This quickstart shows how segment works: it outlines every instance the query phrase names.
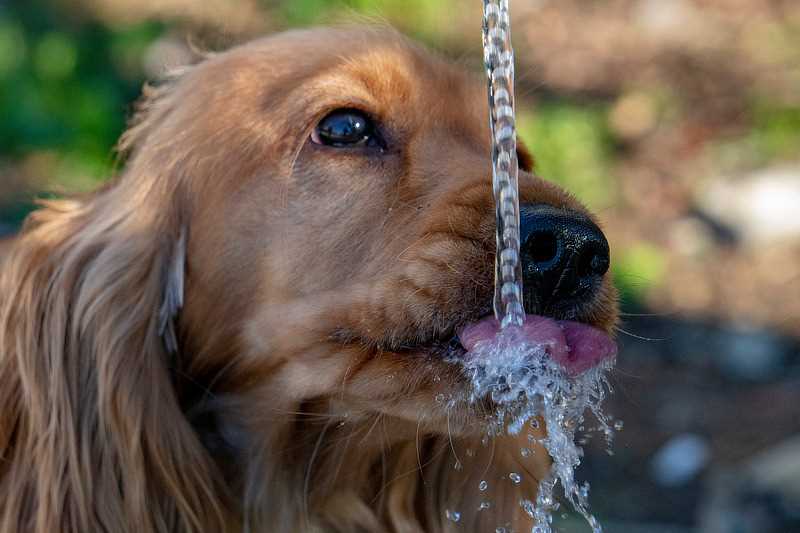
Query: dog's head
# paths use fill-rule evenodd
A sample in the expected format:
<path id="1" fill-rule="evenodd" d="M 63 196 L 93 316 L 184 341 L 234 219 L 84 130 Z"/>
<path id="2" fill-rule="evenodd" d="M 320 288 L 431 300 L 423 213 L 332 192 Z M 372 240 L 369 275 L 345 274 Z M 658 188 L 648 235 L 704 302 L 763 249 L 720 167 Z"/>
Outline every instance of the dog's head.
<path id="1" fill-rule="evenodd" d="M 244 501 L 236 512 L 258 514 L 259 502 L 286 524 L 319 508 L 328 528 L 373 527 L 404 522 L 437 531 L 444 495 L 425 496 L 419 489 L 372 512 L 364 492 L 384 493 L 388 449 L 397 451 L 390 475 L 425 467 L 439 451 L 435 444 L 421 450 L 426 439 L 480 437 L 480 424 L 448 411 L 438 397 L 460 393 L 469 385 L 454 360 L 466 355 L 458 333 L 480 331 L 491 312 L 494 287 L 495 224 L 485 83 L 386 30 L 353 28 L 289 32 L 212 56 L 151 93 L 123 141 L 129 159 L 120 180 L 84 202 L 42 213 L 26 238 L 38 247 L 60 239 L 64 255 L 80 272 L 50 264 L 46 279 L 67 276 L 74 302 L 68 306 L 82 322 L 66 333 L 79 351 L 91 330 L 105 341 L 93 353 L 138 345 L 136 339 L 113 333 L 121 325 L 140 335 L 139 344 L 158 356 L 169 377 L 138 385 L 174 389 L 162 413 L 165 419 L 185 418 L 173 429 L 145 419 L 151 432 L 181 432 L 196 456 L 211 451 L 200 470 L 209 473 L 200 485 L 213 494 L 225 484 L 226 501 Z M 615 292 L 607 276 L 608 246 L 588 211 L 564 190 L 533 175 L 531 156 L 519 145 L 520 187 L 527 312 L 610 331 L 616 319 Z M 86 378 L 89 382 L 119 378 L 111 368 Z M 302 489 L 302 507 L 289 494 L 278 483 Z M 188 480 L 168 468 L 162 476 L 179 485 Z M 171 444 L 162 439 L 145 450 L 158 454 Z M 119 294 L 105 299 L 103 285 L 113 285 Z M 102 401 L 114 401 L 115 391 L 102 388 Z M 189 499 L 177 507 L 185 513 L 198 502 Z M 67 220 L 74 226 L 70 231 L 52 231 Z M 212 519 L 193 508 L 198 523 Z M 43 254 L 30 252 L 30 260 L 45 261 Z M 135 398 L 135 384 L 121 392 Z M 349 458 L 364 464 L 341 466 Z"/>
<path id="2" fill-rule="evenodd" d="M 289 384 L 286 396 L 295 401 L 330 395 L 364 402 L 415 422 L 437 390 L 455 385 L 451 365 L 442 365 L 442 351 L 465 325 L 491 313 L 494 280 L 495 212 L 492 191 L 485 83 L 389 32 L 364 29 L 294 32 L 256 42 L 209 60 L 182 79 L 169 95 L 176 107 L 138 147 L 135 162 L 158 166 L 158 157 L 182 149 L 193 168 L 184 178 L 192 207 L 188 216 L 188 275 L 185 308 L 179 318 L 193 353 L 205 351 L 221 365 L 230 365 L 229 352 L 237 354 L 241 372 L 253 386 Z M 608 246 L 585 208 L 567 192 L 533 175 L 530 156 L 520 147 L 523 244 L 529 312 L 580 321 L 608 330 L 616 319 L 614 293 L 607 275 Z M 574 228 L 584 248 L 566 251 Z M 378 402 L 397 392 L 396 402 Z M 574 253 L 575 264 L 560 259 Z M 425 385 L 438 374 L 437 386 Z"/>

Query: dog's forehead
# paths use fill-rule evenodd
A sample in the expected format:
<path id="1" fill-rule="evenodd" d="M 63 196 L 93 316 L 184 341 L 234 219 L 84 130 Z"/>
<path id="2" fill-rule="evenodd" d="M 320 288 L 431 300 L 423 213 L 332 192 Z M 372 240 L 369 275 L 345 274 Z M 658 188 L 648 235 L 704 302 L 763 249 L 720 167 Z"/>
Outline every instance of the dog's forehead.
<path id="1" fill-rule="evenodd" d="M 256 41 L 244 49 L 257 49 L 260 53 L 260 69 L 274 76 L 283 74 L 291 77 L 295 87 L 305 85 L 342 94 L 349 91 L 354 94 L 380 103 L 401 104 L 423 109 L 429 106 L 443 107 L 444 101 L 474 102 L 477 108 L 484 104 L 486 90 L 478 77 L 440 57 L 388 27 L 353 26 L 344 28 L 321 28 L 292 31 Z M 467 110 L 460 106 L 461 116 Z"/>

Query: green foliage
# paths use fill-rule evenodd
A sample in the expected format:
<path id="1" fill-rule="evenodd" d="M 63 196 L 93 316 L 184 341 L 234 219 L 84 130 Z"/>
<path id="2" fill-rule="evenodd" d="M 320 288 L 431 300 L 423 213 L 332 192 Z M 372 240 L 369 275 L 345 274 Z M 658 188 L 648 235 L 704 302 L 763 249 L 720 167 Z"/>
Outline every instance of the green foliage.
<path id="1" fill-rule="evenodd" d="M 459 4 L 456 0 L 440 0 L 436 1 L 424 0 L 295 0 L 284 3 L 281 12 L 289 26 L 303 26 L 335 20 L 343 15 L 359 14 L 379 20 L 388 20 L 408 33 L 422 39 L 434 41 L 436 36 L 441 34 L 442 28 L 447 21 L 448 14 L 457 9 Z M 476 39 L 478 30 L 476 27 Z"/>
<path id="2" fill-rule="evenodd" d="M 38 185 L 55 190 L 83 190 L 96 186 L 98 181 L 109 174 L 113 159 L 113 145 L 123 129 L 130 104 L 139 93 L 143 75 L 139 66 L 142 52 L 162 31 L 160 25 L 151 23 L 111 29 L 91 20 L 83 20 L 35 1 L 15 3 L 0 13 L 0 112 L 0 159 L 19 162 L 24 168 L 27 163 L 36 164 L 38 179 L 45 177 L 46 182 Z M 23 208 L 0 207 L 0 219 L 18 219 Z"/>
<path id="3" fill-rule="evenodd" d="M 781 106 L 768 102 L 756 102 L 750 112 L 750 128 L 739 136 L 721 141 L 712 145 L 713 154 L 733 169 L 744 167 L 755 167 L 768 165 L 775 161 L 786 160 L 796 160 L 800 155 L 800 107 Z"/>
<path id="4" fill-rule="evenodd" d="M 663 250 L 647 242 L 640 242 L 622 251 L 621 255 L 613 258 L 612 266 L 614 281 L 620 291 L 623 302 L 627 303 L 640 301 L 649 288 L 657 286 L 662 282 L 667 271 L 667 258 Z"/>
<path id="5" fill-rule="evenodd" d="M 752 130 L 747 137 L 754 146 L 759 154 L 766 159 L 797 157 L 800 150 L 800 107 L 777 107 L 766 104 L 757 104 L 754 111 L 754 124 Z"/>
<path id="6" fill-rule="evenodd" d="M 578 196 L 591 207 L 596 209 L 608 206 L 614 200 L 613 181 L 611 174 L 612 142 L 607 125 L 607 110 L 602 106 L 592 106 L 578 105 L 564 102 L 538 104 L 533 110 L 520 110 L 518 130 L 521 138 L 535 155 L 537 174 L 560 184 Z"/>

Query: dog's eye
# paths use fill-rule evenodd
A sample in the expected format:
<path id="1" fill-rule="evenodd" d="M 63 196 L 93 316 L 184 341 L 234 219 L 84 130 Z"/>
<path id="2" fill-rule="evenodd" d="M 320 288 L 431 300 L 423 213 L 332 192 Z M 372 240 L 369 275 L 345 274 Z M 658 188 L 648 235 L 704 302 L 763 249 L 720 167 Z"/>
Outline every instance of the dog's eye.
<path id="1" fill-rule="evenodd" d="M 363 113 L 356 110 L 343 109 L 334 111 L 321 120 L 312 133 L 311 140 L 317 144 L 338 147 L 353 146 L 372 143 L 375 139 L 375 130 L 373 121 Z"/>

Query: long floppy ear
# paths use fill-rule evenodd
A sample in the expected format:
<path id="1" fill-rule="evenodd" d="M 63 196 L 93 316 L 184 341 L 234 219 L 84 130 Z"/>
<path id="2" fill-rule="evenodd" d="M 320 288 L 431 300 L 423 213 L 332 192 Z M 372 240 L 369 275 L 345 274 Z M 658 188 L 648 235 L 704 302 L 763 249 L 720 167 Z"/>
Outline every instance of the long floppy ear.
<path id="1" fill-rule="evenodd" d="M 129 175 L 85 201 L 54 201 L 31 216 L 25 231 L 0 272 L 0 532 L 105 531 L 228 531 L 237 526 L 229 514 L 222 477 L 185 417 L 173 381 L 180 354 L 171 319 L 181 305 L 183 264 L 187 236 L 183 211 L 186 205 L 176 187 Z M 133 130 L 139 135 L 148 124 L 144 124 Z"/>
<path id="2" fill-rule="evenodd" d="M 164 344 L 176 351 L 176 336 L 169 323 L 180 302 L 180 283 L 185 235 L 176 220 L 110 218 L 107 209 L 97 209 L 97 203 L 110 200 L 102 194 L 87 203 L 59 202 L 34 215 L 28 230 L 5 265 L 0 284 L 0 489 L 0 531 L 224 531 L 232 525 L 219 498 L 225 493 L 215 467 L 181 411 L 171 377 L 171 357 Z"/>

